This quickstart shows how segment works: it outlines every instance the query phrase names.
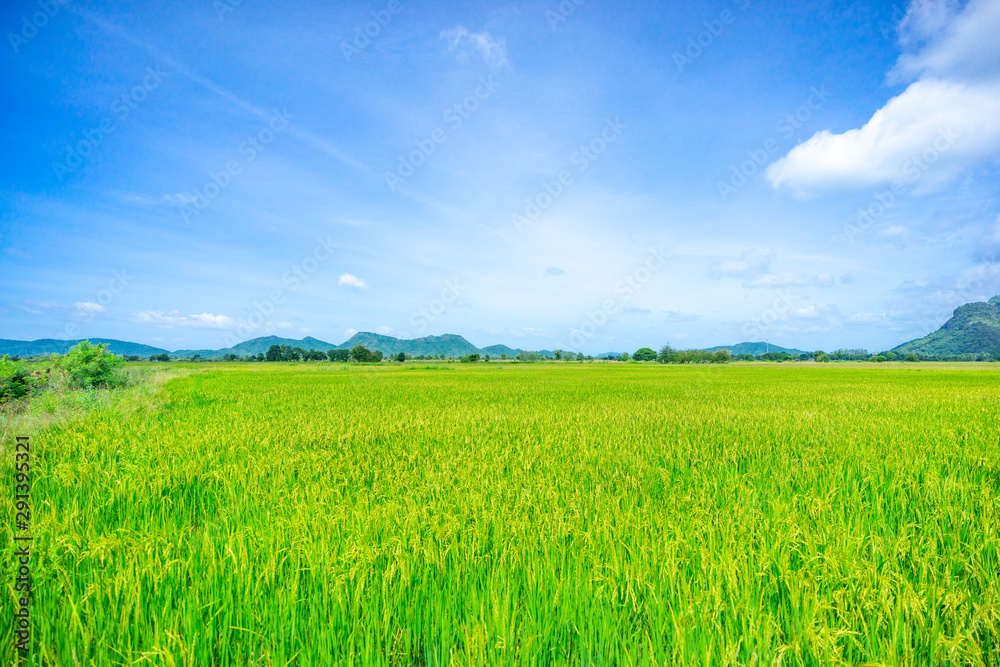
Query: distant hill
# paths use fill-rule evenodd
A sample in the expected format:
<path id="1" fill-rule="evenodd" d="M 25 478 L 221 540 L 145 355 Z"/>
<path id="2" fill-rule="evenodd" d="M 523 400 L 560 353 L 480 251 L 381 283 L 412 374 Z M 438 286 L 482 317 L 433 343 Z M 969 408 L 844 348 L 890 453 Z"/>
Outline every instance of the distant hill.
<path id="1" fill-rule="evenodd" d="M 292 348 L 297 347 L 307 350 L 313 349 L 325 352 L 331 349 L 337 349 L 336 345 L 322 341 L 312 337 L 308 337 L 299 340 L 283 338 L 275 336 L 268 336 L 242 342 L 232 347 L 214 350 L 209 349 L 195 350 L 177 350 L 170 355 L 179 358 L 190 358 L 196 355 L 206 359 L 223 357 L 228 354 L 234 354 L 238 356 L 265 354 L 272 345 L 287 345 Z"/>
<path id="2" fill-rule="evenodd" d="M 496 345 L 488 346 L 481 349 L 483 354 L 488 354 L 492 357 L 496 357 L 498 358 L 505 354 L 509 358 L 515 357 L 521 350 L 519 349 L 511 348 L 505 345 L 498 344 Z"/>
<path id="3" fill-rule="evenodd" d="M 471 354 L 482 353 L 480 349 L 469 342 L 462 336 L 449 334 L 412 339 L 398 339 L 393 337 L 367 332 L 360 332 L 336 348 L 348 350 L 357 345 L 364 345 L 367 349 L 380 351 L 387 355 L 396 354 L 401 352 L 413 355 L 443 354 L 447 357 L 459 357 Z"/>
<path id="4" fill-rule="evenodd" d="M 926 336 L 903 344 L 891 350 L 899 354 L 915 353 L 922 356 L 934 357 L 973 354 L 985 354 L 1000 355 L 1000 296 L 995 296 L 987 302 L 970 303 L 959 307 L 953 312 L 953 316 L 937 331 Z"/>
<path id="5" fill-rule="evenodd" d="M 793 348 L 785 348 L 774 344 L 770 344 L 763 342 L 744 342 L 732 345 L 724 345 L 706 348 L 701 348 L 706 351 L 713 352 L 724 349 L 729 350 L 732 355 L 750 354 L 756 356 L 762 355 L 768 352 L 783 352 L 792 355 L 808 354 L 807 352 Z"/>
<path id="6" fill-rule="evenodd" d="M 121 355 L 137 355 L 143 357 L 147 357 L 154 354 L 167 353 L 167 350 L 142 344 L 103 338 L 91 338 L 87 339 L 70 340 L 42 339 L 32 341 L 21 341 L 5 339 L 0 339 L 0 356 L 4 355 L 25 357 L 34 356 L 46 356 L 52 354 L 63 354 L 83 340 L 88 340 L 94 344 L 107 344 L 110 352 Z"/>

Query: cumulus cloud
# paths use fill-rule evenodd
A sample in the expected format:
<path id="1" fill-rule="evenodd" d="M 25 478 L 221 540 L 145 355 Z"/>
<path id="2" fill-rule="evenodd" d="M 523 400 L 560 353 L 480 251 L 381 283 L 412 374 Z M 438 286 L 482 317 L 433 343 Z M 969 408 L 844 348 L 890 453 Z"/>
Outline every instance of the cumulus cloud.
<path id="1" fill-rule="evenodd" d="M 867 187 L 899 182 L 906 187 L 920 180 L 920 189 L 932 189 L 951 180 L 969 166 L 1000 151 L 1000 38 L 1000 4 L 992 0 L 972 0 L 963 8 L 944 0 L 913 0 L 900 27 L 900 44 L 904 52 L 887 78 L 894 83 L 913 81 L 903 92 L 889 100 L 863 127 L 838 133 L 822 130 L 768 167 L 765 174 L 774 188 L 787 188 L 798 196 L 809 196 L 827 190 L 846 187 Z"/>
<path id="2" fill-rule="evenodd" d="M 183 315 L 175 310 L 170 312 L 158 311 L 143 311 L 135 314 L 132 318 L 134 322 L 163 327 L 216 328 L 229 328 L 236 327 L 238 322 L 232 318 L 224 315 L 217 315 L 207 312 L 199 314 Z"/>
<path id="3" fill-rule="evenodd" d="M 461 24 L 452 29 L 442 31 L 440 36 L 448 40 L 449 50 L 462 50 L 467 47 L 479 53 L 486 63 L 495 68 L 507 65 L 505 38 L 496 39 L 487 31 L 472 33 Z"/>
<path id="4" fill-rule="evenodd" d="M 395 331 L 392 327 L 378 327 L 375 332 L 381 335 L 389 336 L 394 335 Z"/>
<path id="5" fill-rule="evenodd" d="M 358 330 L 351 328 L 344 330 L 344 335 L 349 339 L 358 333 Z"/>
<path id="6" fill-rule="evenodd" d="M 364 280 L 349 273 L 346 273 L 339 276 L 338 285 L 360 290 L 367 290 L 369 287 L 368 283 Z"/>

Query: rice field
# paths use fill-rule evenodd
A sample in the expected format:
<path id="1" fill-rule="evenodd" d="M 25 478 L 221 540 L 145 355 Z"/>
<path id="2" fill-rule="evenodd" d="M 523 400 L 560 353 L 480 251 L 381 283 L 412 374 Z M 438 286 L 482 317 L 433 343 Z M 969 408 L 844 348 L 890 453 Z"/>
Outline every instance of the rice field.
<path id="1" fill-rule="evenodd" d="M 470 364 L 345 366 L 326 364 L 223 365 L 168 382 L 154 407 L 128 411 L 111 405 L 43 433 L 34 440 L 34 663 L 44 665 L 827 665 L 1000 665 L 1000 374 L 992 365 L 746 364 L 699 366 L 564 364 Z M 12 503 L 3 504 L 4 583 L 0 620 L 13 615 Z M 11 623 L 0 621 L 4 666 L 13 662 Z M 6 497 L 14 495 L 12 456 L 6 451 L 2 468 Z"/>

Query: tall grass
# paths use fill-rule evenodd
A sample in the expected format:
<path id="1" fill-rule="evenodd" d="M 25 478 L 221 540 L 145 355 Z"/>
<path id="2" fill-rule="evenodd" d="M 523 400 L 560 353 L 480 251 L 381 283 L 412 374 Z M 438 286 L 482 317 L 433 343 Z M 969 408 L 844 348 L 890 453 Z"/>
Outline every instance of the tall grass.
<path id="1" fill-rule="evenodd" d="M 1000 664 L 1000 386 L 996 372 L 970 369 L 735 366 L 703 367 L 567 365 L 456 366 L 452 372 L 390 368 L 234 365 L 169 382 L 155 411 L 99 407 L 86 418 L 49 429 L 35 439 L 35 628 L 40 664 L 155 665 L 498 664 L 663 665 Z M 0 603 L 0 619 L 14 612 L 10 588 Z M 4 545 L 10 545 L 11 510 L 4 508 Z M 11 463 L 4 461 L 3 480 L 12 489 Z M 9 652 L 11 631 L 3 625 L 0 638 Z"/>

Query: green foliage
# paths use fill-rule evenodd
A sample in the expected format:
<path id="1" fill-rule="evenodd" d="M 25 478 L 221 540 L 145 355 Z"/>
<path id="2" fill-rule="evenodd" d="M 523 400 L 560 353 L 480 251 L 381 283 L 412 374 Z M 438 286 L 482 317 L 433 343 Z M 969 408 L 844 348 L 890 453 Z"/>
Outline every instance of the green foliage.
<path id="1" fill-rule="evenodd" d="M 383 357 L 383 353 L 377 350 L 373 351 L 369 350 L 363 345 L 356 345 L 351 349 L 350 356 L 351 360 L 360 363 L 375 363 L 381 361 Z"/>
<path id="2" fill-rule="evenodd" d="M 474 363 L 478 362 L 480 358 L 480 354 L 469 354 L 462 357 L 460 361 L 464 363 Z"/>
<path id="3" fill-rule="evenodd" d="M 816 362 L 826 363 L 831 361 L 830 355 L 822 351 L 815 352 L 813 357 Z"/>
<path id="4" fill-rule="evenodd" d="M 34 384 L 31 372 L 23 362 L 11 360 L 6 354 L 0 361 L 0 403 L 4 403 L 22 398 L 32 393 L 34 388 Z"/>
<path id="5" fill-rule="evenodd" d="M 122 357 L 112 354 L 104 344 L 94 345 L 87 341 L 82 341 L 67 352 L 64 356 L 58 357 L 57 364 L 60 368 L 67 372 L 74 387 L 82 389 L 87 389 L 120 386 L 125 384 L 125 379 L 119 372 L 125 363 Z"/>
<path id="6" fill-rule="evenodd" d="M 661 348 L 657 357 L 657 361 L 661 363 L 684 364 L 682 363 L 727 363 L 731 361 L 732 357 L 728 349 L 716 349 L 715 351 L 701 350 L 676 350 L 669 345 L 666 345 Z"/>
<path id="7" fill-rule="evenodd" d="M 345 362 L 349 361 L 350 351 L 342 349 L 332 349 L 327 351 L 327 356 L 331 362 Z"/>
<path id="8" fill-rule="evenodd" d="M 633 356 L 633 359 L 637 361 L 655 361 L 657 358 L 657 353 L 650 348 L 644 347 L 636 351 Z"/>
<path id="9" fill-rule="evenodd" d="M 150 361 L 159 362 L 169 362 L 171 358 L 168 354 L 164 353 L 160 353 L 158 354 L 150 355 L 149 358 Z"/>

